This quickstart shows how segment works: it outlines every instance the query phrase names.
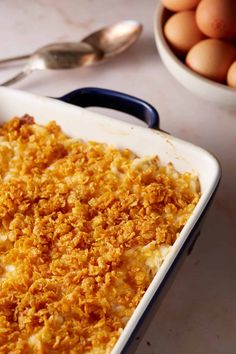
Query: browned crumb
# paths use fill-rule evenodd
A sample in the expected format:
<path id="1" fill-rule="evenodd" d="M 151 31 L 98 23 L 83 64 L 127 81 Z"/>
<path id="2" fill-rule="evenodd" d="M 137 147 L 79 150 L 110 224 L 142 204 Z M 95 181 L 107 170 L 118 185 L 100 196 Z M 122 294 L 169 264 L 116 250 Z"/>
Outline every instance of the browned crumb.
<path id="1" fill-rule="evenodd" d="M 146 262 L 149 248 L 153 251 L 162 245 L 172 245 L 192 212 L 200 196 L 197 186 L 197 179 L 188 173 L 178 174 L 171 165 L 161 168 L 158 158 L 139 160 L 130 150 L 120 150 L 93 142 L 86 143 L 66 137 L 54 121 L 43 127 L 34 124 L 32 117 L 27 115 L 22 119 L 14 118 L 0 128 L 0 303 L 0 353 L 69 353 L 110 352 L 124 327 L 150 283 L 155 273 Z"/>

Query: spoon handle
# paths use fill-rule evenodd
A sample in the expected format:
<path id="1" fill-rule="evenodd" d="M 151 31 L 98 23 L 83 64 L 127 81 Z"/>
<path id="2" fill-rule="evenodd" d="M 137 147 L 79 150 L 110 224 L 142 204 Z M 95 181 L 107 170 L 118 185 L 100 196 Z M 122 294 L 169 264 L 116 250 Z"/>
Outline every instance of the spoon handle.
<path id="1" fill-rule="evenodd" d="M 3 64 L 4 64 L 17 61 L 25 60 L 29 58 L 31 56 L 29 55 L 24 55 L 20 56 L 12 57 L 1 59 L 0 60 L 0 65 Z"/>
<path id="2" fill-rule="evenodd" d="M 1 86 L 9 86 L 19 81 L 29 75 L 33 70 L 33 69 L 29 67 L 25 67 L 23 70 L 11 78 L 1 84 Z"/>

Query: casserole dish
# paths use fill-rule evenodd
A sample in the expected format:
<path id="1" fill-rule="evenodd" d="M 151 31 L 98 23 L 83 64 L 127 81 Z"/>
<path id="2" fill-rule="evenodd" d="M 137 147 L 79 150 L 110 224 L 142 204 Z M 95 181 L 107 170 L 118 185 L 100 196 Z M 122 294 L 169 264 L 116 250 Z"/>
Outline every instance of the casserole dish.
<path id="1" fill-rule="evenodd" d="M 127 95 L 107 90 L 89 88 L 77 90 L 60 98 L 61 102 L 51 98 L 38 97 L 27 93 L 1 88 L 0 93 L 1 106 L 0 113 L 1 123 L 14 116 L 20 116 L 26 113 L 33 115 L 38 123 L 43 125 L 54 119 L 62 128 L 65 133 L 70 136 L 114 145 L 119 148 L 129 148 L 139 156 L 158 155 L 163 164 L 167 164 L 170 160 L 179 172 L 188 171 L 198 175 L 201 187 L 201 197 L 194 211 L 175 242 L 157 274 L 148 288 L 113 349 L 112 353 L 133 352 L 138 342 L 135 338 L 135 333 L 141 333 L 148 324 L 150 317 L 154 315 L 157 307 L 160 292 L 170 275 L 176 267 L 183 253 L 191 248 L 194 241 L 199 232 L 200 224 L 217 187 L 220 177 L 220 168 L 216 159 L 202 149 L 170 136 L 163 132 L 157 130 L 140 127 L 133 124 L 121 122 L 96 113 L 88 111 L 83 108 L 73 106 L 104 106 L 108 108 L 114 108 L 133 115 L 147 122 L 148 126 L 158 128 L 159 124 L 158 114 L 154 108 L 143 101 Z"/>

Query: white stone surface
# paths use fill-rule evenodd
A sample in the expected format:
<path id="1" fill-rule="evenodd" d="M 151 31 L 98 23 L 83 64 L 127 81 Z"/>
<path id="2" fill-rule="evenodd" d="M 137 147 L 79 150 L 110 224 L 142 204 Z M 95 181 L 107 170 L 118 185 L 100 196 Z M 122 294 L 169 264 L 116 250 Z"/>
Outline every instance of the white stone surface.
<path id="1" fill-rule="evenodd" d="M 25 0 L 0 1 L 0 22 L 1 34 L 0 57 L 23 54 L 33 51 L 42 45 L 56 41 L 78 40 L 90 32 L 103 26 L 120 20 L 133 18 L 141 21 L 145 27 L 142 36 L 133 47 L 110 62 L 94 67 L 77 69 L 69 71 L 37 72 L 13 87 L 42 95 L 59 96 L 79 87 L 90 86 L 104 87 L 126 92 L 144 99 L 153 104 L 160 111 L 161 127 L 174 135 L 194 143 L 210 151 L 220 160 L 223 170 L 223 177 L 213 206 L 210 211 L 201 235 L 191 255 L 187 259 L 138 348 L 137 354 L 236 354 L 236 112 L 220 108 L 193 95 L 181 86 L 167 71 L 160 60 L 155 45 L 152 25 L 156 1 L 128 0 L 39 0 L 35 1 Z M 0 83 L 21 68 L 17 65 L 10 68 L 5 66 L 0 69 Z"/>

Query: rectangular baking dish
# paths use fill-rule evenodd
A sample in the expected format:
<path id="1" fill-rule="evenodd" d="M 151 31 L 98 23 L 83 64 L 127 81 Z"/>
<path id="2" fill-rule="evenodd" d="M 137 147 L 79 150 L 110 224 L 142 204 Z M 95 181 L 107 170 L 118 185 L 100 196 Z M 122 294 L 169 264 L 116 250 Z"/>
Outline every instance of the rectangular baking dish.
<path id="1" fill-rule="evenodd" d="M 216 191 L 220 180 L 221 170 L 218 161 L 211 155 L 201 148 L 167 134 L 160 130 L 158 113 L 151 105 L 137 98 L 109 90 L 93 88 L 87 88 L 76 90 L 58 99 L 38 96 L 24 92 L 0 87 L 0 125 L 14 116 L 21 116 L 27 113 L 33 116 L 38 124 L 45 124 L 52 120 L 56 121 L 67 135 L 85 140 L 92 140 L 114 145 L 119 148 L 129 148 L 141 157 L 147 155 L 158 155 L 162 163 L 172 162 L 177 170 L 181 172 L 186 171 L 196 173 L 200 181 L 202 195 L 195 209 L 153 280 L 122 333 L 111 354 L 126 353 L 133 353 L 144 331 L 155 314 L 164 289 L 167 289 L 167 285 L 184 258 L 184 254 L 188 253 L 198 235 L 202 222 Z M 82 108 L 89 106 L 101 106 L 129 113 L 147 122 L 148 126 L 157 129 L 151 129 L 111 118 Z"/>

